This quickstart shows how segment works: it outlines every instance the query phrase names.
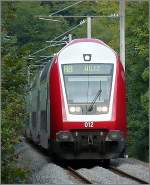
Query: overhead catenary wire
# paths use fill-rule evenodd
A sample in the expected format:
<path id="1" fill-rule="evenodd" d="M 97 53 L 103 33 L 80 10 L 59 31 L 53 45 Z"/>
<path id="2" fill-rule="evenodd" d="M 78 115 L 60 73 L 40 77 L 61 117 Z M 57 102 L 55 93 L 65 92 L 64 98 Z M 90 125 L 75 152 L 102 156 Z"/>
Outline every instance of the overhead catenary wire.
<path id="1" fill-rule="evenodd" d="M 83 1 L 79 1 L 68 6 L 64 8 L 53 13 L 48 16 L 52 16 L 65 10 L 78 4 L 84 1 L 82 0 Z"/>
<path id="2" fill-rule="evenodd" d="M 42 58 L 42 59 L 34 61 L 35 63 L 35 64 L 40 62 L 44 60 L 47 60 L 49 58 Z M 46 62 L 42 62 L 42 64 L 48 63 Z"/>
<path id="3" fill-rule="evenodd" d="M 63 21 L 52 19 L 41 17 L 38 18 L 41 20 L 45 20 L 57 22 L 61 22 Z"/>
<path id="4" fill-rule="evenodd" d="M 77 25 L 73 27 L 69 30 L 60 35 L 56 37 L 50 41 L 45 41 L 48 42 L 52 42 L 56 40 L 66 34 L 75 29 L 79 26 L 85 23 L 86 22 L 88 21 L 83 20 L 83 23 L 82 21 Z M 31 56 L 36 54 L 53 46 L 50 45 L 48 46 L 47 46 L 29 55 L 28 57 L 32 57 Z M 112 14 L 109 16 L 90 16 L 91 17 L 93 18 L 96 17 L 110 17 L 114 18 L 115 17 L 119 17 L 119 15 L 117 14 Z M 67 18 L 71 17 L 69 18 L 74 17 L 85 18 L 89 17 L 89 16 L 59 16 L 61 15 L 57 16 L 51 16 L 54 17 L 69 17 Z M 43 15 L 42 17 L 44 17 Z M 55 46 L 57 46 L 56 44 Z"/>
<path id="5" fill-rule="evenodd" d="M 61 41 L 47 41 L 45 42 L 52 43 L 65 43 L 66 45 L 67 41 L 59 40 Z"/>
<path id="6" fill-rule="evenodd" d="M 56 37 L 52 40 L 51 41 L 57 40 L 57 39 L 70 32 L 78 27 L 86 22 L 85 19 L 84 21 L 79 23 L 78 25 L 74 26 L 70 29 L 62 34 Z"/>
<path id="7" fill-rule="evenodd" d="M 63 33 L 58 36 L 57 36 L 53 39 L 50 41 L 46 41 L 48 42 L 52 42 L 65 35 L 78 27 L 84 24 L 85 22 L 86 24 L 86 20 L 82 20 L 84 21 L 81 21 L 78 25 L 71 27 L 72 28 Z M 60 43 L 58 44 L 57 44 L 53 45 L 55 44 L 47 46 L 29 55 L 28 57 L 32 57 L 34 55 L 42 51 L 51 47 L 57 46 L 65 44 L 66 43 Z"/>
<path id="8" fill-rule="evenodd" d="M 46 57 L 39 60 L 35 61 L 35 63 L 45 60 L 50 59 L 48 58 L 52 58 L 52 56 L 50 57 Z"/>
<path id="9" fill-rule="evenodd" d="M 65 43 L 58 43 L 60 44 L 55 44 L 47 46 L 29 55 L 29 57 L 31 57 L 36 54 L 42 51 L 51 47 L 60 46 L 58 45 L 63 45 Z"/>
<path id="10" fill-rule="evenodd" d="M 28 68 L 37 67 L 45 67 L 45 65 L 44 64 L 40 64 L 34 65 L 36 64 L 32 65 L 34 64 L 30 65 L 29 64 Z"/>
<path id="11" fill-rule="evenodd" d="M 89 17 L 94 18 L 119 18 L 119 14 L 118 13 L 116 14 L 115 12 L 114 14 L 108 15 L 62 15 L 52 16 L 50 17 L 59 18 L 85 18 Z M 49 16 L 43 16 L 45 15 L 41 16 L 43 15 L 37 17 L 49 18 Z"/>
<path id="12" fill-rule="evenodd" d="M 40 58 L 51 58 L 55 55 L 50 55 L 52 56 L 40 56 Z"/>

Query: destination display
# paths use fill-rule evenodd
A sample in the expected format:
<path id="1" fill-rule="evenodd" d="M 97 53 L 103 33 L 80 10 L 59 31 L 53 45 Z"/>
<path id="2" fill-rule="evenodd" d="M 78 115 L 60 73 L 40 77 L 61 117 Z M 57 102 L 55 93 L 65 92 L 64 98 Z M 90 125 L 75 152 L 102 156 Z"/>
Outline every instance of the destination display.
<path id="1" fill-rule="evenodd" d="M 113 72 L 113 64 L 66 64 L 62 65 L 63 74 L 66 75 L 67 75 L 83 74 L 84 75 L 88 74 L 99 75 L 97 74 L 103 75 L 101 74 L 106 75 L 111 75 Z"/>

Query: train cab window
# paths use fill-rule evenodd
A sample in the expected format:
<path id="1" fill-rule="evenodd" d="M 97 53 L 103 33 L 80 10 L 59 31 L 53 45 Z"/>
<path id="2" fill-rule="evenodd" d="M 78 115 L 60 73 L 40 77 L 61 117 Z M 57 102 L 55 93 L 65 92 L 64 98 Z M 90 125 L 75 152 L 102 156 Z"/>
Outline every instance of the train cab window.
<path id="1" fill-rule="evenodd" d="M 98 64 L 66 64 L 62 65 L 62 68 L 64 79 L 65 88 L 68 105 L 68 107 L 70 114 L 83 114 L 83 115 L 87 114 L 91 115 L 104 114 L 108 113 L 109 109 L 111 90 L 112 86 L 113 68 L 113 64 L 106 64 L 100 63 Z"/>
<path id="2" fill-rule="evenodd" d="M 49 71 L 50 63 L 49 61 L 44 68 L 41 75 L 40 82 L 42 82 L 46 80 L 48 71 Z"/>

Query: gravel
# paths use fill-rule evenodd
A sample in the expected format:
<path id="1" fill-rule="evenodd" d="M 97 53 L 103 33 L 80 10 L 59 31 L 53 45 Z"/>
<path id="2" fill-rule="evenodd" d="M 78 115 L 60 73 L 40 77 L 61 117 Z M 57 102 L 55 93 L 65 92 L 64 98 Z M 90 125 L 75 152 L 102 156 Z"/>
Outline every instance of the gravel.
<path id="1" fill-rule="evenodd" d="M 150 176 L 148 163 L 145 163 L 141 161 L 134 159 L 118 159 L 118 164 L 120 164 L 116 167 L 132 175 L 148 182 L 149 182 L 150 179 L 149 178 Z"/>
<path id="2" fill-rule="evenodd" d="M 30 170 L 27 181 L 24 183 L 37 184 L 81 184 L 81 181 L 76 178 L 69 173 L 68 171 L 61 167 L 55 164 L 51 161 L 50 156 L 45 153 L 46 152 L 41 152 L 38 148 L 33 145 L 29 144 L 28 142 L 24 141 L 21 145 L 17 146 L 17 150 L 22 150 L 23 152 L 19 155 L 18 162 L 18 166 Z M 85 168 L 81 168 L 77 170 L 80 173 L 94 183 L 103 184 L 135 184 L 135 181 L 120 176 L 116 174 L 115 174 L 107 169 L 97 166 L 96 167 L 92 167 L 89 169 Z M 112 164 L 114 164 L 119 168 L 129 173 L 149 182 L 149 169 L 147 164 L 133 159 L 117 159 L 112 162 Z"/>
<path id="3" fill-rule="evenodd" d="M 91 169 L 85 169 L 83 168 L 78 170 L 78 172 L 82 174 L 83 176 L 88 177 L 88 179 L 94 183 L 103 184 L 135 184 L 135 181 L 133 181 L 123 177 L 120 177 L 120 176 L 113 173 L 107 169 L 100 167 L 95 167 Z"/>
<path id="4" fill-rule="evenodd" d="M 27 142 L 24 141 L 24 143 L 18 147 L 20 151 L 24 151 L 21 153 L 20 154 L 18 160 L 18 167 L 24 168 L 29 170 L 31 172 L 29 172 L 27 181 L 24 183 L 35 184 L 77 184 L 81 183 L 80 180 L 76 179 L 75 177 L 71 176 L 69 172 L 61 167 L 55 164 L 50 160 L 50 156 L 46 155 L 44 152 L 40 152 L 40 150 Z M 26 150 L 23 149 L 27 148 L 26 149 Z M 22 149 L 21 147 L 22 145 Z"/>
<path id="5" fill-rule="evenodd" d="M 24 151 L 19 155 L 18 166 L 22 167 L 23 168 L 29 169 L 31 172 L 32 173 L 38 172 L 44 165 L 48 163 L 48 159 L 45 155 L 43 158 L 43 154 L 42 154 L 39 152 L 29 144 L 25 142 L 24 145 L 26 146 L 26 150 L 22 150 Z"/>
<path id="6" fill-rule="evenodd" d="M 50 184 L 48 183 L 53 184 L 73 184 L 73 183 L 69 177 L 69 176 L 64 169 L 56 165 L 51 163 L 52 164 L 48 164 L 43 167 L 39 172 L 39 173 L 33 175 L 32 178 L 32 183 L 37 184 L 37 183 L 42 184 Z"/>

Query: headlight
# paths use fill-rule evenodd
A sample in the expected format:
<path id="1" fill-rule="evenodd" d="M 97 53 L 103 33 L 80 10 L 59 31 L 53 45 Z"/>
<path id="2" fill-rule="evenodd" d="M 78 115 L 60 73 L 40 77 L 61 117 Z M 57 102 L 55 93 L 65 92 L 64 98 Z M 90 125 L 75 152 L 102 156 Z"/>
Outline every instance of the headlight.
<path id="1" fill-rule="evenodd" d="M 103 111 L 101 109 L 103 108 L 99 106 L 98 108 L 97 106 L 97 111 L 99 112 Z"/>
<path id="2" fill-rule="evenodd" d="M 104 112 L 104 113 L 108 112 L 108 107 L 106 106 L 101 106 L 103 107 L 99 106 L 97 108 L 98 113 L 99 112 Z"/>
<path id="3" fill-rule="evenodd" d="M 112 131 L 110 131 L 107 136 L 106 139 L 106 141 L 118 141 L 122 139 L 123 139 L 123 138 L 120 131 L 116 130 Z"/>
<path id="4" fill-rule="evenodd" d="M 81 107 L 77 107 L 75 108 L 76 112 L 80 112 L 81 111 Z"/>
<path id="5" fill-rule="evenodd" d="M 56 133 L 56 141 L 61 142 L 69 142 L 73 141 L 73 138 L 71 132 L 67 131 L 60 131 Z"/>
<path id="6" fill-rule="evenodd" d="M 76 111 L 75 107 L 71 107 L 69 108 L 70 112 L 74 113 Z"/>
<path id="7" fill-rule="evenodd" d="M 102 108 L 102 112 L 107 112 L 108 111 L 108 107 L 107 106 L 103 106 Z"/>
<path id="8" fill-rule="evenodd" d="M 72 113 L 79 112 L 77 113 L 81 112 L 81 107 L 77 106 L 78 107 L 71 106 L 70 108 L 69 106 L 69 111 Z"/>

